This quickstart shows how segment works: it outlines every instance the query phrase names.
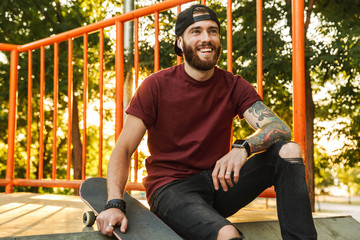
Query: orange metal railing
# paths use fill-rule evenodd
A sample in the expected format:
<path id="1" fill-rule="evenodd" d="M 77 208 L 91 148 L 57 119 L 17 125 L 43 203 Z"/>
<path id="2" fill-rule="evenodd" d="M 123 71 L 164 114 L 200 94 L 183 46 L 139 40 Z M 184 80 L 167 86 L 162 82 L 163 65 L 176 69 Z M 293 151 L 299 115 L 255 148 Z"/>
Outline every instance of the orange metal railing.
<path id="1" fill-rule="evenodd" d="M 139 78 L 139 18 L 152 14 L 155 16 L 154 72 L 158 71 L 160 67 L 159 61 L 160 57 L 159 50 L 159 12 L 176 7 L 179 14 L 182 4 L 194 1 L 192 0 L 168 0 L 123 14 L 110 19 L 68 31 L 60 34 L 23 45 L 16 45 L 0 43 L 0 51 L 11 51 L 10 72 L 9 105 L 8 129 L 7 164 L 6 179 L 0 179 L 0 186 L 6 186 L 6 193 L 13 192 L 13 186 L 57 187 L 78 188 L 82 180 L 71 180 L 71 151 L 72 107 L 73 99 L 72 95 L 73 75 L 73 42 L 75 38 L 83 37 L 83 130 L 82 181 L 86 176 L 86 143 L 87 115 L 88 67 L 88 35 L 99 31 L 99 64 L 100 68 L 99 85 L 100 98 L 99 155 L 99 166 L 98 175 L 102 177 L 103 153 L 103 101 L 104 85 L 103 81 L 104 55 L 104 28 L 115 25 L 116 31 L 116 42 L 115 65 L 116 78 L 115 95 L 116 108 L 115 129 L 115 138 L 117 139 L 123 126 L 124 56 L 124 23 L 128 21 L 134 21 L 134 55 L 135 83 L 137 87 Z M 28 52 L 28 96 L 27 119 L 27 135 L 31 136 L 32 108 L 31 104 L 32 98 L 32 51 L 40 48 L 40 101 L 39 170 L 37 179 L 30 179 L 30 163 L 31 153 L 30 149 L 31 139 L 27 138 L 27 166 L 25 179 L 14 178 L 15 157 L 14 153 L 16 134 L 18 66 L 20 52 Z M 294 115 L 294 138 L 306 151 L 305 132 L 305 94 L 304 71 L 304 4 L 303 0 L 292 0 L 293 44 Z M 67 158 L 67 173 L 66 180 L 60 180 L 56 178 L 57 147 L 56 145 L 58 108 L 57 110 L 59 79 L 59 42 L 68 42 L 68 89 L 67 93 L 68 103 Z M 54 45 L 54 80 L 53 143 L 52 180 L 43 180 L 44 159 L 43 159 L 45 75 L 45 47 Z M 257 81 L 259 94 L 263 97 L 262 88 L 262 0 L 257 0 Z M 232 72 L 232 0 L 227 0 L 227 70 Z M 128 184 L 126 189 L 139 190 L 144 190 L 144 185 L 137 183 L 137 154 L 135 154 L 135 181 Z M 267 189 L 261 196 L 273 197 L 275 192 L 271 189 Z M 181 58 L 177 56 L 177 63 L 181 63 Z M 206 0 L 201 0 L 201 4 L 206 4 Z"/>

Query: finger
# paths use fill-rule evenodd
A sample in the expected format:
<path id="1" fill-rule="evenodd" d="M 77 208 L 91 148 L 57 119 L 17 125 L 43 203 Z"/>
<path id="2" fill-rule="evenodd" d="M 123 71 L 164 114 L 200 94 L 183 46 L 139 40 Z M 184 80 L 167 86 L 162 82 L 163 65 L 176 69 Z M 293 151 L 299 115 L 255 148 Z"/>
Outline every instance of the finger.
<path id="1" fill-rule="evenodd" d="M 112 237 L 114 228 L 114 225 L 113 225 L 109 223 L 106 227 L 106 233 L 105 234 L 110 237 Z"/>
<path id="2" fill-rule="evenodd" d="M 219 186 L 218 175 L 219 171 L 218 164 L 216 164 L 214 169 L 212 173 L 213 184 L 215 189 L 215 190 L 219 190 Z"/>
<path id="3" fill-rule="evenodd" d="M 98 216 L 96 220 L 97 222 L 98 230 L 103 234 L 105 235 L 106 233 L 106 227 L 103 220 L 99 217 Z"/>
<path id="4" fill-rule="evenodd" d="M 232 164 L 228 164 L 226 168 L 225 175 L 225 179 L 228 186 L 229 187 L 233 187 L 232 174 L 233 170 L 233 166 Z"/>
<path id="5" fill-rule="evenodd" d="M 229 168 L 228 168 L 225 173 L 225 179 L 228 186 L 229 187 L 233 187 L 233 183 L 231 178 L 232 168 L 230 171 Z"/>
<path id="6" fill-rule="evenodd" d="M 124 217 L 121 222 L 120 231 L 123 233 L 125 233 L 127 229 L 128 225 L 128 221 L 126 217 Z"/>
<path id="7" fill-rule="evenodd" d="M 220 182 L 221 187 L 222 187 L 225 192 L 228 190 L 228 187 L 226 182 L 225 175 L 226 170 L 225 167 L 221 167 L 218 175 L 218 178 Z"/>
<path id="8" fill-rule="evenodd" d="M 98 217 L 96 220 L 97 226 L 97 228 L 100 232 L 101 230 L 101 223 Z"/>
<path id="9" fill-rule="evenodd" d="M 239 179 L 240 172 L 241 168 L 240 165 L 236 165 L 235 167 L 234 165 L 234 172 L 233 176 L 234 184 L 238 183 Z"/>

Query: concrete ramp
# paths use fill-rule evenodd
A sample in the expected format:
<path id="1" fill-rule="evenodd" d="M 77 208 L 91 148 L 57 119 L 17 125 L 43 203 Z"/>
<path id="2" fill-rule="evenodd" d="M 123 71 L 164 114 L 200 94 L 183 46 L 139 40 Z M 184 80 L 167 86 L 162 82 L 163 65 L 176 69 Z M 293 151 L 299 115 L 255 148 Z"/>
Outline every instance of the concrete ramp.
<path id="1" fill-rule="evenodd" d="M 343 216 L 339 217 L 315 218 L 314 220 L 315 224 L 318 234 L 318 240 L 360 240 L 360 223 L 358 222 L 350 216 Z M 259 222 L 239 223 L 234 224 L 245 234 L 247 240 L 277 240 L 281 239 L 280 227 L 278 221 L 267 221 L 263 222 Z"/>
<path id="2" fill-rule="evenodd" d="M 116 238 L 115 237 L 111 238 L 108 237 L 103 235 L 99 232 L 95 231 L 91 232 L 85 232 L 69 233 L 57 234 L 37 235 L 26 236 L 14 237 L 0 238 L 2 240 L 108 240 L 112 239 L 116 240 Z"/>
<path id="3" fill-rule="evenodd" d="M 90 210 L 78 197 L 74 196 L 55 195 L 27 193 L 14 193 L 12 194 L 0 194 L 0 239 L 15 240 L 13 239 L 34 240 L 71 240 L 78 239 L 80 240 L 111 239 L 102 235 L 97 231 L 96 224 L 92 228 L 83 226 L 82 217 L 84 211 Z M 248 240 L 280 240 L 281 238 L 279 225 L 277 217 L 275 199 L 261 199 L 259 198 L 228 219 L 241 229 Z M 354 209 L 347 205 L 340 205 L 343 213 L 335 212 L 318 212 L 313 214 L 315 223 L 318 233 L 318 239 L 323 240 L 360 240 L 360 224 L 357 216 L 344 210 Z M 147 201 L 143 201 L 145 205 Z M 348 216 L 350 214 L 355 217 Z"/>
<path id="4" fill-rule="evenodd" d="M 318 234 L 318 240 L 360 240 L 360 223 L 358 222 L 350 216 L 342 216 L 340 217 L 336 217 L 316 218 L 314 219 Z M 281 237 L 278 221 L 265 221 L 261 222 L 234 223 L 236 226 L 244 232 L 247 240 L 279 240 Z M 13 240 L 49 240 L 47 239 L 56 240 L 95 240 L 99 239 L 101 240 L 116 239 L 114 238 L 109 238 L 100 234 L 99 232 L 84 228 L 85 232 L 69 233 L 59 234 L 37 235 L 17 237 L 12 237 L 2 238 L 0 239 Z M 145 235 L 143 239 L 147 239 Z"/>

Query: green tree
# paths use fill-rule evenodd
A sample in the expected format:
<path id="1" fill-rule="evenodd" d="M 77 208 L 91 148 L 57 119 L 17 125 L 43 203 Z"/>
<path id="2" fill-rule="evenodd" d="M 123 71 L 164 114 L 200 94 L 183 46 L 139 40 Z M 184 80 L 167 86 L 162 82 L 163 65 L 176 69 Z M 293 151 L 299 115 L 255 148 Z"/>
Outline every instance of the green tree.
<path id="1" fill-rule="evenodd" d="M 348 203 L 351 204 L 351 196 L 355 196 L 355 195 L 359 194 L 360 190 L 360 168 L 339 168 L 338 174 L 337 175 L 340 181 L 347 187 L 348 199 Z"/>
<path id="2" fill-rule="evenodd" d="M 360 0 L 351 1 L 349 0 L 341 1 L 331 0 L 329 1 L 319 0 L 315 1 L 314 14 L 319 23 L 311 37 L 311 44 L 308 49 L 308 54 L 311 54 L 310 58 L 310 69 L 315 92 L 319 91 L 325 86 L 332 86 L 333 88 L 327 92 L 328 96 L 316 103 L 316 116 L 319 121 L 336 121 L 345 127 L 335 129 L 328 134 L 336 133 L 339 138 L 345 135 L 346 139 L 343 149 L 332 157 L 332 162 L 345 164 L 345 166 L 359 166 L 360 152 L 360 137 L 358 133 L 360 126 L 360 96 L 359 92 L 360 88 L 360 25 Z"/>
<path id="3" fill-rule="evenodd" d="M 1 1 L 0 6 L 0 43 L 23 44 L 30 42 L 101 20 L 108 16 L 104 8 L 111 4 L 115 6 L 119 4 L 114 1 L 106 1 L 103 6 L 100 1 L 68 1 L 64 4 L 58 0 L 50 1 L 45 0 L 35 1 L 23 0 L 25 1 Z M 18 159 L 16 169 L 15 177 L 24 177 L 26 156 L 26 140 L 27 80 L 27 53 L 20 53 L 19 60 L 19 81 L 17 136 L 26 136 L 16 138 L 16 159 Z M 58 118 L 59 124 L 59 129 L 62 133 L 57 142 L 58 156 L 58 178 L 64 178 L 66 162 L 66 137 L 67 121 L 63 117 L 67 110 L 67 42 L 59 43 L 59 114 Z M 53 112 L 51 104 L 53 96 L 53 58 L 54 51 L 53 46 L 45 47 L 45 64 L 46 68 L 45 77 L 45 116 L 44 139 L 44 178 L 51 178 L 52 145 L 52 124 Z M 39 146 L 38 142 L 39 125 L 39 86 L 40 52 L 36 49 L 33 53 L 33 99 L 32 103 L 33 115 L 31 140 L 32 140 L 32 172 L 36 172 L 30 177 L 36 177 L 38 165 L 37 159 Z M 98 92 L 98 72 L 96 66 L 98 59 L 98 36 L 89 34 L 89 94 L 89 104 Z M 82 105 L 82 38 L 74 39 L 73 61 L 74 65 L 73 77 L 74 81 L 74 100 Z M 9 63 L 0 63 L 1 109 L 3 109 L 0 114 L 2 129 L 7 129 L 7 114 L 9 91 Z M 75 127 L 79 125 L 81 117 L 72 124 L 77 131 L 78 138 L 73 137 L 74 154 L 81 152 L 80 129 Z M 105 55 L 113 55 L 109 43 L 109 35 L 105 34 Z M 75 178 L 79 178 L 80 169 L 75 166 L 79 159 L 74 158 Z M 6 166 L 6 156 L 1 153 L 0 165 Z M 5 145 L 7 131 L 1 131 L 0 136 Z M 79 112 L 78 108 L 73 108 L 73 116 Z M 1 176 L 5 176 L 5 171 L 2 167 Z M 93 136 L 87 135 L 90 143 Z M 106 61 L 107 71 L 111 70 Z M 110 112 L 108 111 L 105 117 L 109 118 Z M 99 148 L 91 145 L 87 148 Z M 9 60 L 9 54 L 5 53 L 7 57 Z M 75 140 L 80 144 L 76 146 Z M 111 91 L 105 91 L 109 95 Z"/>
<path id="4" fill-rule="evenodd" d="M 344 128 L 334 130 L 339 134 L 347 137 L 344 148 L 334 157 L 329 156 L 332 162 L 340 162 L 350 166 L 359 166 L 359 156 L 359 84 L 360 48 L 359 43 L 360 29 L 359 24 L 360 0 L 346 0 L 342 1 L 332 0 L 306 0 L 305 4 L 306 8 L 306 53 L 305 57 L 306 69 L 307 142 L 308 176 L 310 194 L 314 197 L 313 190 L 313 144 L 319 137 L 320 128 L 313 122 L 344 119 Z M 101 11 L 101 1 L 70 1 L 67 5 L 61 6 L 60 1 L 37 1 L 37 5 L 44 5 L 36 8 L 32 1 L 27 0 L 20 3 L 1 2 L 0 7 L 0 41 L 20 44 L 51 35 L 108 17 L 108 11 Z M 291 1 L 267 0 L 264 4 L 263 14 L 264 30 L 263 42 L 264 74 L 264 102 L 291 126 L 292 122 L 292 86 Z M 253 0 L 233 1 L 233 72 L 241 75 L 251 83 L 256 84 L 256 6 Z M 160 68 L 165 68 L 175 64 L 175 56 L 173 52 L 174 36 L 168 33 L 173 31 L 176 15 L 173 11 L 160 12 Z M 140 44 L 140 53 L 141 73 L 146 74 L 153 72 L 153 29 L 154 15 L 143 18 L 140 24 L 144 30 L 144 39 Z M 223 1 L 209 1 L 208 5 L 217 10 L 220 19 L 223 49 L 227 51 L 226 40 L 226 8 Z M 8 83 L 3 79 L 8 79 L 8 66 L 0 65 L 0 79 L 2 106 L 6 110 Z M 234 122 L 234 137 L 243 138 L 252 132 L 251 128 L 237 118 Z M 336 89 L 328 92 L 328 97 L 314 102 L 313 94 L 323 90 L 328 83 Z M 114 56 L 110 49 L 107 54 L 109 76 L 113 77 Z M 74 66 L 74 79 L 81 79 L 81 60 L 77 60 Z M 6 128 L 7 121 L 6 111 L 1 111 L 0 115 L 2 127 Z M 226 56 L 222 54 L 218 66 L 226 68 Z M 96 82 L 93 81 L 89 95 L 96 96 Z M 74 84 L 77 93 L 81 98 L 81 83 Z M 52 82 L 47 83 L 47 96 L 51 96 Z M 26 81 L 19 81 L 19 89 L 26 90 Z M 19 120 L 18 129 L 25 124 L 23 115 Z M 28 15 L 39 20 L 21 21 Z M 96 46 L 96 40 L 89 39 L 91 48 Z M 52 27 L 51 22 L 58 21 L 62 18 L 62 22 Z M 62 15 L 51 12 L 62 8 Z M 107 1 L 107 7 L 112 8 L 115 3 Z M 50 70 L 45 79 L 52 79 Z M 75 58 L 80 59 L 82 53 L 78 52 Z M 19 71 L 26 71 L 24 63 Z M 36 28 L 41 24 L 46 27 L 40 29 Z M 140 2 L 136 2 L 137 8 L 142 6 Z M 130 64 L 128 72 L 133 71 Z M 63 85 L 67 84 L 65 75 Z M 328 167 L 323 164 L 319 169 Z M 20 34 L 8 34 L 16 31 Z M 82 42 L 75 42 L 80 47 Z M 34 73 L 36 80 L 39 73 Z M 94 52 L 94 63 L 97 58 Z M 90 64 L 89 68 L 97 67 Z M 24 14 L 29 9 L 30 14 Z M 46 66 L 52 66 L 50 61 Z M 34 88 L 39 89 L 38 83 Z M 119 9 L 116 14 L 122 13 Z M 32 127 L 36 130 L 37 124 Z M 47 55 L 51 55 L 51 49 Z"/>
<path id="5" fill-rule="evenodd" d="M 345 123 L 346 127 L 338 131 L 338 136 L 345 135 L 347 140 L 340 154 L 334 158 L 334 162 L 341 161 L 350 166 L 357 165 L 359 161 L 359 137 L 358 133 L 359 117 L 359 66 L 360 56 L 359 51 L 360 47 L 359 43 L 360 29 L 359 24 L 360 1 L 345 1 L 321 1 L 307 0 L 305 4 L 306 17 L 305 26 L 306 38 L 305 46 L 306 52 L 305 56 L 307 129 L 307 160 L 308 186 L 314 207 L 314 177 L 313 173 L 314 165 L 314 136 L 318 137 L 317 133 L 318 129 L 314 129 L 314 121 L 327 121 L 336 119 L 340 116 L 350 119 L 350 124 Z M 263 25 L 264 91 L 264 102 L 290 125 L 292 125 L 291 89 L 292 85 L 291 18 L 291 0 L 283 1 L 274 0 L 264 1 L 263 18 Z M 249 82 L 254 82 L 256 78 L 256 38 L 255 1 L 234 1 L 233 8 L 233 32 L 234 72 L 243 75 Z M 326 101 L 314 102 L 313 95 L 327 83 L 337 86 L 337 90 L 331 93 Z M 217 5 L 221 16 L 225 16 L 225 9 Z"/>
<path id="6" fill-rule="evenodd" d="M 318 189 L 317 194 L 325 194 L 327 193 L 326 188 L 333 186 L 335 184 L 333 174 L 330 167 L 336 165 L 329 161 L 329 157 L 326 153 L 326 150 L 321 148 L 317 148 L 316 150 L 315 148 L 315 166 L 316 166 L 314 170 L 315 176 L 315 184 L 317 191 Z"/>

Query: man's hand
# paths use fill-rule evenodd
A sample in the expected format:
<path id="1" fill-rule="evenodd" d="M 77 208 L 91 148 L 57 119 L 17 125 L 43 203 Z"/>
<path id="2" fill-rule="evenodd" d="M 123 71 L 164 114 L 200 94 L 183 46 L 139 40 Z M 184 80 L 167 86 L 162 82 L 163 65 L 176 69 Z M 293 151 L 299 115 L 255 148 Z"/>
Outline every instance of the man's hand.
<path id="1" fill-rule="evenodd" d="M 99 214 L 96 219 L 97 224 L 98 228 L 101 233 L 110 237 L 113 235 L 114 226 L 116 225 L 120 226 L 120 230 L 123 234 L 127 230 L 128 222 L 128 221 L 125 215 L 121 210 L 115 208 L 111 208 L 109 209 L 104 211 Z"/>
<path id="2" fill-rule="evenodd" d="M 239 175 L 241 168 L 245 163 L 247 159 L 247 153 L 245 148 L 233 148 L 230 152 L 218 160 L 212 173 L 212 177 L 215 190 L 219 190 L 220 184 L 224 191 L 228 191 L 228 186 L 233 187 L 237 183 L 239 179 Z M 232 182 L 231 175 L 233 171 L 233 178 L 234 182 Z"/>

